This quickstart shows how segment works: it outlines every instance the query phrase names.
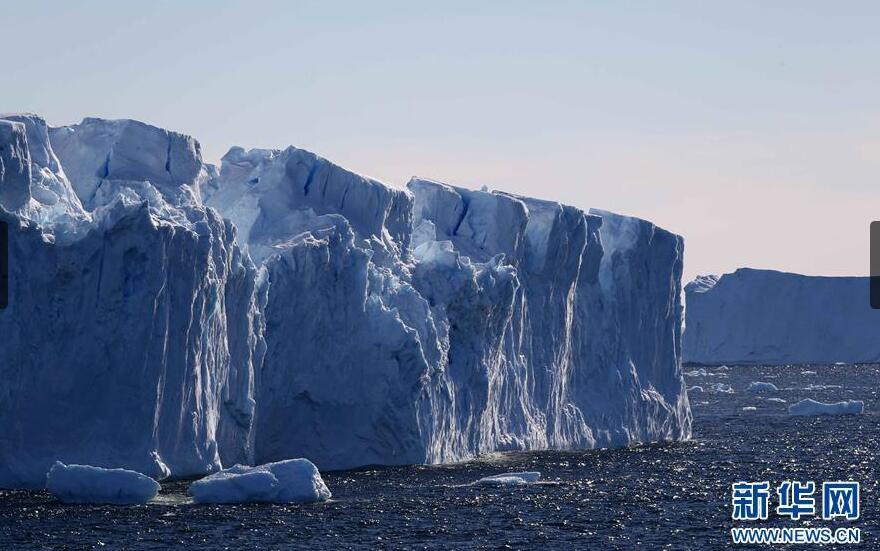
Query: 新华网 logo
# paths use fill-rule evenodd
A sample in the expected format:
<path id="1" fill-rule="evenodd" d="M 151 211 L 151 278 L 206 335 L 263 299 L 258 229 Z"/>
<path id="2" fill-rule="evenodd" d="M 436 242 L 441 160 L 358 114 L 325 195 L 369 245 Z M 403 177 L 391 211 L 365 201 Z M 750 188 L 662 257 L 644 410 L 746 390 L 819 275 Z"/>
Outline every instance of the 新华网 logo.
<path id="1" fill-rule="evenodd" d="M 737 482 L 732 485 L 732 520 L 750 521 L 765 520 L 769 518 L 771 495 L 770 481 L 760 482 Z M 778 499 L 775 509 L 776 515 L 799 521 L 802 517 L 817 515 L 816 505 L 817 501 L 816 484 L 812 481 L 805 482 L 786 480 L 776 486 L 775 493 Z M 826 520 L 841 518 L 848 520 L 855 520 L 859 518 L 859 482 L 847 481 L 827 481 L 822 483 L 821 500 L 821 517 Z"/>

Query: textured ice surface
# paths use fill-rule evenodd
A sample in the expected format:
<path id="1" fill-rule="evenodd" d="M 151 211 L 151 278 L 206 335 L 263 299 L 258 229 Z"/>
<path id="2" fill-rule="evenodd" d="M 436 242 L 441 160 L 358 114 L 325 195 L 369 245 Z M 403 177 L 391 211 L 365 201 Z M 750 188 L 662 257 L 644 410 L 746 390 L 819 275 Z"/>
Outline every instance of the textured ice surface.
<path id="1" fill-rule="evenodd" d="M 60 500 L 67 503 L 139 504 L 148 502 L 157 495 L 160 486 L 155 480 L 140 473 L 123 469 L 107 469 L 84 465 L 67 465 L 57 461 L 47 474 L 46 489 Z"/>
<path id="2" fill-rule="evenodd" d="M 0 184 L 0 217 L 11 223 L 11 307 L 0 312 L 0 334 L 9 335 L 0 357 L 0 486 L 38 485 L 56 458 L 102 466 L 124 466 L 157 478 L 204 475 L 234 463 L 255 464 L 305 456 L 322 469 L 459 460 L 493 450 L 597 447 L 689 437 L 691 417 L 680 369 L 682 239 L 643 220 L 491 191 L 473 191 L 415 178 L 404 191 L 356 174 L 304 150 L 229 150 L 219 168 L 204 164 L 194 139 L 137 122 L 90 119 L 69 127 L 49 128 L 36 116 L 6 116 L 0 122 L 5 171 Z"/>
<path id="3" fill-rule="evenodd" d="M 809 399 L 805 399 L 789 406 L 788 411 L 789 415 L 802 416 L 833 415 L 842 415 L 859 414 L 863 413 L 864 407 L 864 402 L 859 400 L 849 400 L 832 403 L 824 403 Z"/>
<path id="4" fill-rule="evenodd" d="M 237 465 L 201 479 L 190 485 L 189 492 L 197 503 L 237 503 L 260 502 L 287 503 L 310 503 L 329 499 L 331 494 L 314 464 L 305 459 L 292 459 L 253 467 Z"/>
<path id="5" fill-rule="evenodd" d="M 713 364 L 727 362 L 777 364 L 795 363 L 880 362 L 880 310 L 871 310 L 869 299 L 869 279 L 862 277 L 816 277 L 765 270 L 741 269 L 722 276 L 701 276 L 686 286 L 686 320 L 683 341 L 683 361 Z"/>
<path id="6" fill-rule="evenodd" d="M 149 180 L 166 165 L 174 171 L 174 151 L 164 131 L 138 123 L 139 133 L 151 129 L 158 139 L 141 139 L 134 145 L 103 140 L 67 145 L 58 163 L 43 120 L 30 115 L 0 124 L 34 135 L 34 156 L 15 132 L 12 147 L 31 176 L 23 188 L 28 193 L 49 181 L 69 208 L 63 211 L 32 198 L 15 206 L 5 203 L 0 217 L 10 224 L 10 302 L 0 315 L 0 486 L 42 486 L 45 473 L 56 459 L 105 467 L 123 466 L 154 477 L 199 475 L 220 468 L 223 461 L 248 461 L 252 456 L 249 437 L 253 408 L 253 366 L 261 352 L 254 266 L 235 244 L 233 225 L 199 203 L 193 193 L 197 171 L 189 171 L 192 181 L 163 180 L 159 189 Z M 51 135 L 78 133 L 83 125 L 100 136 L 115 135 L 119 122 L 92 120 L 68 129 L 53 129 Z M 110 158 L 110 168 L 96 163 L 91 174 L 79 157 L 66 158 L 72 152 L 87 158 Z M 86 212 L 72 189 L 88 190 L 87 204 L 99 205 Z M 0 182 L 3 191 L 11 184 L 8 170 Z M 75 166 L 72 183 L 62 166 Z M 196 150 L 187 162 L 200 164 Z M 5 155 L 11 144 L 4 142 L 0 146 Z M 119 153 L 115 147 L 141 155 Z"/>

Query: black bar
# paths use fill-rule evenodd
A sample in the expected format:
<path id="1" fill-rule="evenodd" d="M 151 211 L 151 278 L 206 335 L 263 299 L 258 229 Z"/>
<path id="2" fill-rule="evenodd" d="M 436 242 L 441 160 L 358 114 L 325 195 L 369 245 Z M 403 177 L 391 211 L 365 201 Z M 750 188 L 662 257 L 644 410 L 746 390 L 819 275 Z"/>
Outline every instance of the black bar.
<path id="1" fill-rule="evenodd" d="M 873 309 L 880 309 L 880 221 L 872 221 L 870 227 L 870 304 Z"/>
<path id="2" fill-rule="evenodd" d="M 9 252 L 8 225 L 5 221 L 0 221 L 0 309 L 4 309 L 8 306 L 9 294 Z"/>

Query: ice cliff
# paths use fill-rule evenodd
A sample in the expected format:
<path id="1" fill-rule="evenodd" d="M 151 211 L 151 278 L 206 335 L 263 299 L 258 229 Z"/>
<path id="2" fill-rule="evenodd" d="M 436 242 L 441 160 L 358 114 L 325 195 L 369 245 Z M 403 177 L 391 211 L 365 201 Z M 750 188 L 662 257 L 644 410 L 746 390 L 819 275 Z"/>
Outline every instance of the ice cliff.
<path id="1" fill-rule="evenodd" d="M 778 364 L 795 363 L 880 362 L 880 311 L 870 309 L 868 277 L 820 277 L 766 270 L 740 269 L 721 276 L 701 276 L 686 286 L 686 320 L 683 341 L 683 357 L 685 361 L 710 364 L 727 363 L 755 363 Z"/>
<path id="2" fill-rule="evenodd" d="M 40 486 L 54 461 L 131 469 L 154 477 L 202 475 L 236 463 L 256 464 L 304 456 L 323 469 L 460 460 L 494 450 L 597 447 L 689 437 L 691 418 L 680 369 L 682 239 L 642 220 L 491 191 L 474 191 L 416 178 L 403 191 L 356 174 L 304 150 L 229 150 L 218 168 L 203 162 L 195 139 L 137 122 L 88 119 L 74 126 L 52 128 L 36 115 L 0 115 L 0 218 L 10 226 L 10 302 L 0 316 L 0 487 Z"/>

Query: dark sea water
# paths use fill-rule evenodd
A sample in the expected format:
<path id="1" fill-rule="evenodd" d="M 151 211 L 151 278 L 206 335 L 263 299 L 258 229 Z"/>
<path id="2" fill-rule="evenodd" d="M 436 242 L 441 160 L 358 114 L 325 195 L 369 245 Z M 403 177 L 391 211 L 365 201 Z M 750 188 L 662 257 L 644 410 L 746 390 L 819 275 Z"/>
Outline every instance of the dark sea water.
<path id="1" fill-rule="evenodd" d="M 709 375 L 686 375 L 688 386 L 701 385 L 706 392 L 690 392 L 694 418 L 694 439 L 689 442 L 581 452 L 540 452 L 501 454 L 451 466 L 388 468 L 324 474 L 334 497 L 329 503 L 301 506 L 260 505 L 200 506 L 187 502 L 185 482 L 164 484 L 159 503 L 136 507 L 63 505 L 45 493 L 0 491 L 0 549 L 280 549 L 296 548 L 339 549 L 711 549 L 731 547 L 729 532 L 731 525 L 730 482 L 768 480 L 774 484 L 786 479 L 821 482 L 825 480 L 856 480 L 861 482 L 861 519 L 851 522 L 811 520 L 813 526 L 858 526 L 862 531 L 861 549 L 880 549 L 880 516 L 878 512 L 878 462 L 880 458 L 879 365 L 839 366 L 814 366 L 705 368 Z M 859 416 L 796 418 L 785 415 L 788 404 L 807 397 L 826 402 L 852 398 L 866 401 L 866 414 Z M 517 487 L 488 487 L 467 485 L 484 476 L 519 470 L 541 471 L 545 483 Z M 751 381 L 771 382 L 781 389 L 778 393 L 757 396 L 744 391 Z M 772 517 L 767 523 L 739 523 L 735 525 L 788 526 L 807 525 Z M 709 387 L 719 383 L 732 386 L 734 394 L 712 392 Z M 786 404 L 767 401 L 768 396 L 786 399 Z"/>

